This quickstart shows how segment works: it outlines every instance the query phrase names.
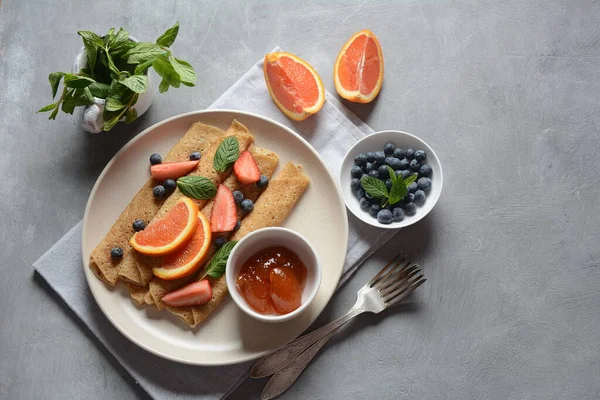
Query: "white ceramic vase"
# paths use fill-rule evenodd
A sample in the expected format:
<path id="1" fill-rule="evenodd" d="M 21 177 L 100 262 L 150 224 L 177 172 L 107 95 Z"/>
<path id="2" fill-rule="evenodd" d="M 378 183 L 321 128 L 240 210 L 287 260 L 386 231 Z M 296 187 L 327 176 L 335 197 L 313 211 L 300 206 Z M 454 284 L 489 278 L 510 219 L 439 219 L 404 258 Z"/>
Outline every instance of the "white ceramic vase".
<path id="1" fill-rule="evenodd" d="M 105 103 L 105 99 L 95 98 L 94 104 L 84 107 L 82 118 L 82 127 L 87 131 L 91 133 L 97 133 L 101 132 L 104 124 L 103 113 Z M 133 107 L 136 110 L 138 118 L 147 111 L 153 100 L 155 89 L 151 76 L 147 72 L 148 80 L 148 90 L 144 93 L 140 94 L 137 101 Z M 81 50 L 75 58 L 72 69 L 72 73 L 76 73 L 87 66 L 87 52 L 83 46 Z M 139 41 L 130 35 L 129 39 L 134 42 Z M 119 122 L 124 122 L 126 118 L 122 118 Z"/>

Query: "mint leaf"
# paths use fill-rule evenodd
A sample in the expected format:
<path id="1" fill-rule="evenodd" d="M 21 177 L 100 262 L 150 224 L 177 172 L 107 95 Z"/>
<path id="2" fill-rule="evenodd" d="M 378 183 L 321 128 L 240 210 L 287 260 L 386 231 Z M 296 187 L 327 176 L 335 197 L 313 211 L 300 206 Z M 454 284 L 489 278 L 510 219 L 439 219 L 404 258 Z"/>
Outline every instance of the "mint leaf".
<path id="1" fill-rule="evenodd" d="M 129 33 L 122 28 L 120 28 L 116 35 L 114 40 L 113 45 L 122 43 L 129 42 Z"/>
<path id="2" fill-rule="evenodd" d="M 104 83 L 96 82 L 94 82 L 88 86 L 88 88 L 93 96 L 94 96 L 101 99 L 106 99 L 109 95 L 110 87 L 111 86 Z"/>
<path id="3" fill-rule="evenodd" d="M 117 116 L 109 120 L 104 122 L 103 129 L 103 131 L 109 131 L 118 123 L 120 119 L 120 115 Z"/>
<path id="4" fill-rule="evenodd" d="M 386 186 L 384 182 L 376 178 L 369 176 L 364 175 L 361 179 L 361 185 L 367 194 L 375 198 L 381 198 L 388 199 L 388 191 Z"/>
<path id="5" fill-rule="evenodd" d="M 154 61 L 154 58 L 152 58 L 136 66 L 134 72 L 135 75 L 145 74 L 149 67 L 151 67 Z"/>
<path id="6" fill-rule="evenodd" d="M 221 142 L 217 150 L 213 161 L 213 165 L 216 171 L 220 172 L 224 172 L 228 170 L 235 162 L 239 156 L 239 143 L 237 137 L 233 136 L 228 136 Z"/>
<path id="7" fill-rule="evenodd" d="M 127 87 L 136 93 L 145 93 L 148 89 L 148 77 L 145 75 L 134 75 L 119 81 L 122 85 Z"/>
<path id="8" fill-rule="evenodd" d="M 153 67 L 158 74 L 171 86 L 178 88 L 181 82 L 180 75 L 177 73 L 167 57 L 163 56 L 157 56 L 153 63 Z"/>
<path id="9" fill-rule="evenodd" d="M 88 63 L 88 67 L 92 70 L 94 69 L 96 64 L 97 56 L 98 49 L 101 49 L 104 45 L 102 39 L 96 34 L 92 32 L 88 31 L 78 31 L 78 34 L 82 37 L 85 49 L 86 49 Z"/>
<path id="10" fill-rule="evenodd" d="M 224 244 L 216 253 L 209 262 L 201 279 L 201 280 L 208 276 L 216 279 L 222 276 L 226 269 L 227 261 L 230 254 L 232 250 L 237 243 L 237 241 L 229 241 Z"/>
<path id="11" fill-rule="evenodd" d="M 53 103 L 48 105 L 44 107 L 43 107 L 36 112 L 38 113 L 43 112 L 47 112 L 52 110 L 57 107 L 57 103 Z"/>
<path id="12" fill-rule="evenodd" d="M 210 199 L 216 196 L 217 189 L 212 181 L 205 177 L 199 176 L 184 176 L 177 179 L 177 186 L 182 193 L 188 197 L 199 199 Z"/>
<path id="13" fill-rule="evenodd" d="M 75 107 L 89 105 L 93 103 L 94 101 L 93 97 L 87 87 L 82 89 L 72 89 L 67 92 L 63 99 L 61 110 L 66 113 L 73 114 Z"/>
<path id="14" fill-rule="evenodd" d="M 64 83 L 66 87 L 71 88 L 84 88 L 95 82 L 93 79 L 87 77 L 74 75 L 72 74 L 65 74 L 64 77 Z"/>
<path id="15" fill-rule="evenodd" d="M 118 111 L 124 108 L 126 106 L 125 105 L 115 98 L 109 97 L 106 101 L 105 108 L 106 110 L 111 111 Z"/>
<path id="16" fill-rule="evenodd" d="M 125 123 L 128 124 L 132 123 L 137 117 L 137 112 L 135 108 L 129 108 L 126 112 L 125 118 Z"/>
<path id="17" fill-rule="evenodd" d="M 132 64 L 137 64 L 142 63 L 166 52 L 161 47 L 156 44 L 144 42 L 138 42 L 130 49 L 124 54 L 127 59 L 127 63 Z"/>
<path id="18" fill-rule="evenodd" d="M 404 184 L 407 186 L 411 183 L 415 182 L 417 179 L 418 175 L 416 173 L 411 175 L 405 179 L 404 180 Z"/>
<path id="19" fill-rule="evenodd" d="M 63 77 L 66 74 L 62 72 L 54 72 L 49 74 L 49 79 L 52 89 L 52 98 L 54 99 L 56 95 L 60 81 Z"/>
<path id="20" fill-rule="evenodd" d="M 172 45 L 176 38 L 178 34 L 179 28 L 179 22 L 176 22 L 173 26 L 166 31 L 156 40 L 156 44 L 162 46 L 166 47 L 170 47 Z"/>
<path id="21" fill-rule="evenodd" d="M 159 85 L 159 92 L 162 93 L 167 92 L 169 88 L 169 83 L 164 79 L 162 79 Z"/>
<path id="22" fill-rule="evenodd" d="M 388 174 L 389 172 L 389 177 L 393 185 L 398 179 L 398 178 L 396 175 L 395 171 L 389 166 L 387 166 Z"/>
<path id="23" fill-rule="evenodd" d="M 393 184 L 390 190 L 389 198 L 388 199 L 390 204 L 392 205 L 397 203 L 405 197 L 408 191 L 406 186 L 402 180 L 403 179 L 397 179 Z"/>
<path id="24" fill-rule="evenodd" d="M 179 60 L 172 57 L 168 59 L 175 71 L 179 74 L 181 83 L 187 86 L 194 86 L 197 80 L 195 72 L 192 66 L 188 63 L 182 60 Z"/>

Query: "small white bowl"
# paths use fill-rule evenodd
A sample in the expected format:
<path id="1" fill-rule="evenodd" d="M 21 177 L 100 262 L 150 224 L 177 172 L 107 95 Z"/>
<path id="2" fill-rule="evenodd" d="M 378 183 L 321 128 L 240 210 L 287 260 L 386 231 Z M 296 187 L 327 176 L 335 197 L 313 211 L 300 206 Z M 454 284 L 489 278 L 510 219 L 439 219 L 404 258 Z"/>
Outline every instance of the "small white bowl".
<path id="1" fill-rule="evenodd" d="M 229 293 L 237 305 L 248 315 L 258 320 L 271 323 L 287 321 L 302 313 L 316 296 L 321 282 L 321 266 L 313 246 L 301 235 L 289 229 L 278 227 L 258 229 L 247 235 L 237 243 L 229 255 L 226 267 L 226 280 Z M 299 308 L 290 313 L 282 315 L 273 314 L 265 315 L 259 313 L 250 307 L 240 293 L 236 283 L 241 267 L 247 259 L 260 250 L 274 246 L 283 246 L 295 252 L 307 268 L 307 276 L 301 304 Z"/>
<path id="2" fill-rule="evenodd" d="M 434 208 L 441 194 L 443 185 L 443 174 L 441 164 L 433 149 L 422 140 L 414 135 L 400 131 L 387 130 L 371 134 L 360 140 L 349 150 L 345 156 L 340 169 L 338 181 L 347 207 L 357 218 L 370 225 L 385 229 L 397 229 L 409 226 L 421 220 Z M 354 164 L 354 156 L 359 153 L 373 152 L 383 150 L 384 145 L 391 142 L 397 147 L 419 149 L 424 150 L 427 155 L 426 163 L 431 165 L 433 171 L 431 176 L 432 186 L 423 206 L 417 208 L 415 216 L 406 216 L 402 222 L 393 222 L 387 225 L 379 223 L 376 218 L 371 217 L 367 211 L 363 211 L 360 207 L 359 202 L 350 186 L 351 178 L 350 170 Z"/>

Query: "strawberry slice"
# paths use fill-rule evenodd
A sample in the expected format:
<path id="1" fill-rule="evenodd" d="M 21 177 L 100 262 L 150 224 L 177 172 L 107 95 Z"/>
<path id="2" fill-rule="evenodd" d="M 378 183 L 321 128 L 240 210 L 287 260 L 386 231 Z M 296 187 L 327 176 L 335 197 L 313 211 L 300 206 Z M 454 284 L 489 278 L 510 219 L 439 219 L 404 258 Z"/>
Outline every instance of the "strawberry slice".
<path id="1" fill-rule="evenodd" d="M 178 178 L 186 175 L 191 172 L 198 166 L 199 160 L 193 160 L 195 161 L 174 162 L 158 164 L 151 166 L 151 174 L 154 180 L 161 183 L 168 179 L 172 179 L 176 180 Z"/>
<path id="2" fill-rule="evenodd" d="M 211 232 L 228 232 L 232 231 L 237 223 L 237 213 L 235 201 L 231 190 L 221 183 L 218 188 L 211 214 Z"/>
<path id="3" fill-rule="evenodd" d="M 257 164 L 252 155 L 249 151 L 245 151 L 240 154 L 234 165 L 233 170 L 239 182 L 245 185 L 256 183 L 260 178 L 260 171 Z"/>
<path id="4" fill-rule="evenodd" d="M 162 297 L 162 301 L 166 304 L 174 307 L 197 306 L 207 304 L 212 298 L 212 289 L 207 279 L 204 280 L 193 282 L 185 286 Z"/>

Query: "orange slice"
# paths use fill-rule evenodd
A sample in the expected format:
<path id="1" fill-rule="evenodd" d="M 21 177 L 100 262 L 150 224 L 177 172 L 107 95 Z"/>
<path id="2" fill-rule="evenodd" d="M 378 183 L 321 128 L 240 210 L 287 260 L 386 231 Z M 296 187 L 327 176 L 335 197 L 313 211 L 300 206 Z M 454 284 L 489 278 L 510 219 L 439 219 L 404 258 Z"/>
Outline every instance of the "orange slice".
<path id="1" fill-rule="evenodd" d="M 134 249 L 143 254 L 157 256 L 168 254 L 179 249 L 194 233 L 198 225 L 198 207 L 194 201 L 186 197 L 182 197 L 163 217 L 151 223 L 143 230 L 135 233 L 130 240 L 130 244 Z"/>
<path id="2" fill-rule="evenodd" d="M 351 37 L 345 44 L 339 53 L 334 68 L 334 82 L 336 90 L 340 96 L 352 102 L 361 103 L 369 103 L 377 96 L 382 86 L 384 73 L 384 63 L 382 49 L 375 35 L 370 30 L 362 30 Z"/>
<path id="3" fill-rule="evenodd" d="M 197 271 L 205 260 L 210 248 L 212 237 L 209 221 L 202 212 L 198 212 L 198 225 L 193 235 L 186 245 L 181 248 L 177 251 L 169 254 L 163 258 L 161 267 L 153 268 L 154 275 L 165 280 L 171 280 L 181 278 L 192 274 Z"/>
<path id="4" fill-rule="evenodd" d="M 276 52 L 265 55 L 263 70 L 267 87 L 274 102 L 283 113 L 293 120 L 301 121 L 318 112 L 323 106 L 325 99 L 325 92 L 321 79 L 317 73 L 307 62 L 292 54 L 285 52 Z"/>

